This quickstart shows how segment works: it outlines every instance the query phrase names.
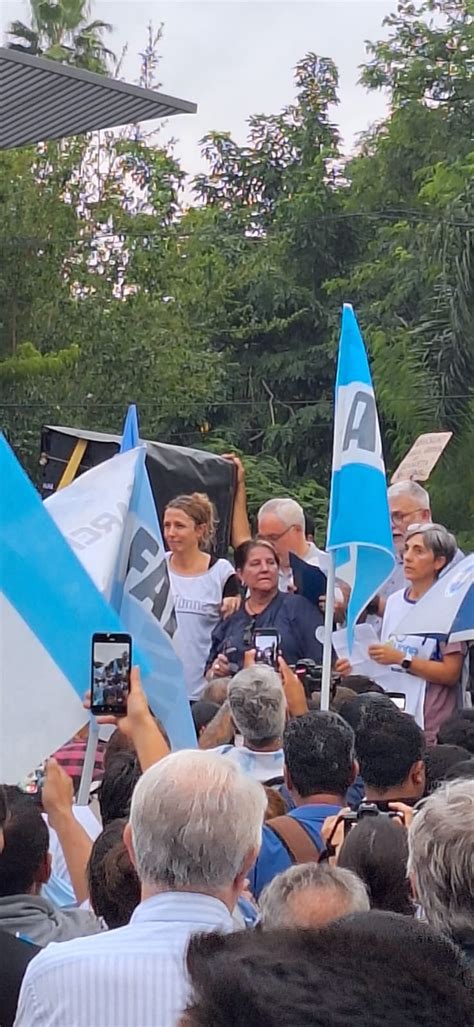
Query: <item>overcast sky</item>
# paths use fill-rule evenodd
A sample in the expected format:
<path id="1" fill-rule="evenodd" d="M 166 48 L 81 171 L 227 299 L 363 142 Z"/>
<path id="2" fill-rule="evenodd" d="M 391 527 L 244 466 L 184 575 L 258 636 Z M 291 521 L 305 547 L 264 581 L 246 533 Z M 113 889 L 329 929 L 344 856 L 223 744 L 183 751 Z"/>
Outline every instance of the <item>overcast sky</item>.
<path id="1" fill-rule="evenodd" d="M 385 99 L 380 93 L 367 93 L 357 82 L 359 75 L 358 67 L 365 59 L 365 39 L 377 40 L 387 33 L 382 27 L 383 17 L 396 8 L 396 0 L 285 0 L 281 2 L 244 0 L 238 2 L 190 0 L 94 0 L 91 16 L 113 23 L 115 30 L 109 44 L 116 53 L 129 44 L 122 76 L 135 81 L 139 72 L 139 51 L 145 46 L 147 22 L 164 23 L 164 36 L 161 42 L 160 80 L 164 92 L 197 102 L 198 115 L 181 115 L 169 121 L 163 133 L 177 138 L 176 152 L 187 172 L 193 174 L 205 168 L 199 149 L 199 139 L 210 130 L 229 130 L 240 144 L 246 139 L 246 120 L 251 113 L 276 113 L 294 97 L 292 71 L 297 61 L 309 50 L 334 59 L 340 71 L 340 106 L 334 111 L 334 119 L 339 125 L 346 152 L 351 148 L 358 133 L 385 113 Z M 28 0 L 0 0 L 0 24 L 2 38 L 12 19 L 28 20 Z"/>

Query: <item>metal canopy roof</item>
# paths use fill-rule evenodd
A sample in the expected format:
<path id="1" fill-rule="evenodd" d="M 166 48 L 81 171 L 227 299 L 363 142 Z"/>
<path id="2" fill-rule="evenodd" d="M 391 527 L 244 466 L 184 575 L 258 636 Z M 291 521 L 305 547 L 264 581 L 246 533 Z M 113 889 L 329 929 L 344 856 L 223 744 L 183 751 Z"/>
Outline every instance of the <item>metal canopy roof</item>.
<path id="1" fill-rule="evenodd" d="M 44 58 L 33 57 L 15 50 L 0 47 L 0 149 L 5 149 L 150 119 L 161 118 L 181 113 L 196 113 L 196 104 Z"/>

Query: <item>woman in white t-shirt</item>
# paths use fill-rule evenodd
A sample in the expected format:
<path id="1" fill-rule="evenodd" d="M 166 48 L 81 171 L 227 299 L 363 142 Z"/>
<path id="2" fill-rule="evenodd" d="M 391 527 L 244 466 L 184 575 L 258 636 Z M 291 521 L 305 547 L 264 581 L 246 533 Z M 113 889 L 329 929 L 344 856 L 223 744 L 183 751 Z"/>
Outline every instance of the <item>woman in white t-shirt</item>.
<path id="1" fill-rule="evenodd" d="M 379 664 L 392 667 L 397 674 L 393 688 L 406 694 L 406 708 L 424 729 L 428 744 L 434 744 L 441 724 L 453 714 L 461 699 L 459 686 L 466 647 L 461 643 L 438 643 L 435 638 L 398 634 L 397 629 L 412 608 L 433 585 L 456 554 L 456 539 L 443 526 L 426 522 L 410 526 L 406 536 L 403 561 L 405 578 L 410 582 L 409 587 L 394 593 L 387 599 L 381 633 L 381 642 L 369 647 L 369 656 Z"/>
<path id="2" fill-rule="evenodd" d="M 368 654 L 375 662 L 392 670 L 392 680 L 388 688 L 385 673 L 380 679 L 380 684 L 387 690 L 404 693 L 406 700 L 406 712 L 412 715 L 424 730 L 427 744 L 435 744 L 440 725 L 453 714 L 457 706 L 462 705 L 462 691 L 460 684 L 466 649 L 465 643 L 443 643 L 430 636 L 399 634 L 396 629 L 406 618 L 415 603 L 421 599 L 437 580 L 440 574 L 454 558 L 457 549 L 455 537 L 441 525 L 424 522 L 410 526 L 406 535 L 404 555 L 404 576 L 410 583 L 409 587 L 399 590 L 388 597 L 382 625 L 380 642 L 369 646 Z M 336 671 L 345 677 L 351 674 L 352 670 L 349 660 L 341 659 L 335 665 Z"/>
<path id="3" fill-rule="evenodd" d="M 206 549 L 210 548 L 214 539 L 216 525 L 214 508 L 207 495 L 200 493 L 176 497 L 167 505 L 164 515 L 164 537 L 169 550 L 167 556 L 171 587 L 174 600 L 178 627 L 173 640 L 176 651 L 182 662 L 189 700 L 198 700 L 205 685 L 204 670 L 210 647 L 212 631 L 221 617 L 226 618 L 232 615 L 240 606 L 239 584 L 230 561 L 213 558 Z"/>

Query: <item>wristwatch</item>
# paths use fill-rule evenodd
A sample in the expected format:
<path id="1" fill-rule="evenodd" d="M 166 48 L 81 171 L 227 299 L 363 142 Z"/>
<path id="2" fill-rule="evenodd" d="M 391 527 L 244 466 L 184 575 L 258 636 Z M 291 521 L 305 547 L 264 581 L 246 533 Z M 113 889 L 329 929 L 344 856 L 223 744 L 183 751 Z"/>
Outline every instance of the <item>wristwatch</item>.
<path id="1" fill-rule="evenodd" d="M 412 663 L 412 659 L 413 659 L 412 655 L 408 654 L 407 654 L 402 661 L 401 664 L 402 669 L 407 672 L 410 670 Z"/>

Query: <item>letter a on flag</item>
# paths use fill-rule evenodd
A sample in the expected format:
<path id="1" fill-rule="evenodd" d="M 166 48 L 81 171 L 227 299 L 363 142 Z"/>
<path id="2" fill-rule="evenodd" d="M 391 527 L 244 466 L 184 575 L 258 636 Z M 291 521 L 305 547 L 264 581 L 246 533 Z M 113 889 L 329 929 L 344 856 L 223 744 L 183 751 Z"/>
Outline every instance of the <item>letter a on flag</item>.
<path id="1" fill-rule="evenodd" d="M 343 311 L 335 392 L 335 421 L 332 476 L 327 548 L 335 557 L 336 575 L 346 581 L 352 589 L 347 612 L 348 640 L 352 643 L 354 625 L 365 607 L 391 573 L 395 563 L 388 503 L 385 470 L 375 397 L 365 347 L 352 306 L 345 303 Z"/>
<path id="2" fill-rule="evenodd" d="M 182 666 L 173 646 L 172 637 L 177 626 L 162 536 L 145 462 L 146 448 L 138 446 L 114 457 L 84 473 L 67 487 L 57 492 L 46 500 L 47 510 L 97 587 L 118 614 L 124 627 L 132 636 L 134 653 L 139 650 L 148 668 L 148 674 L 143 683 L 151 708 L 164 723 L 174 748 L 195 747 L 196 737 L 186 693 Z"/>

